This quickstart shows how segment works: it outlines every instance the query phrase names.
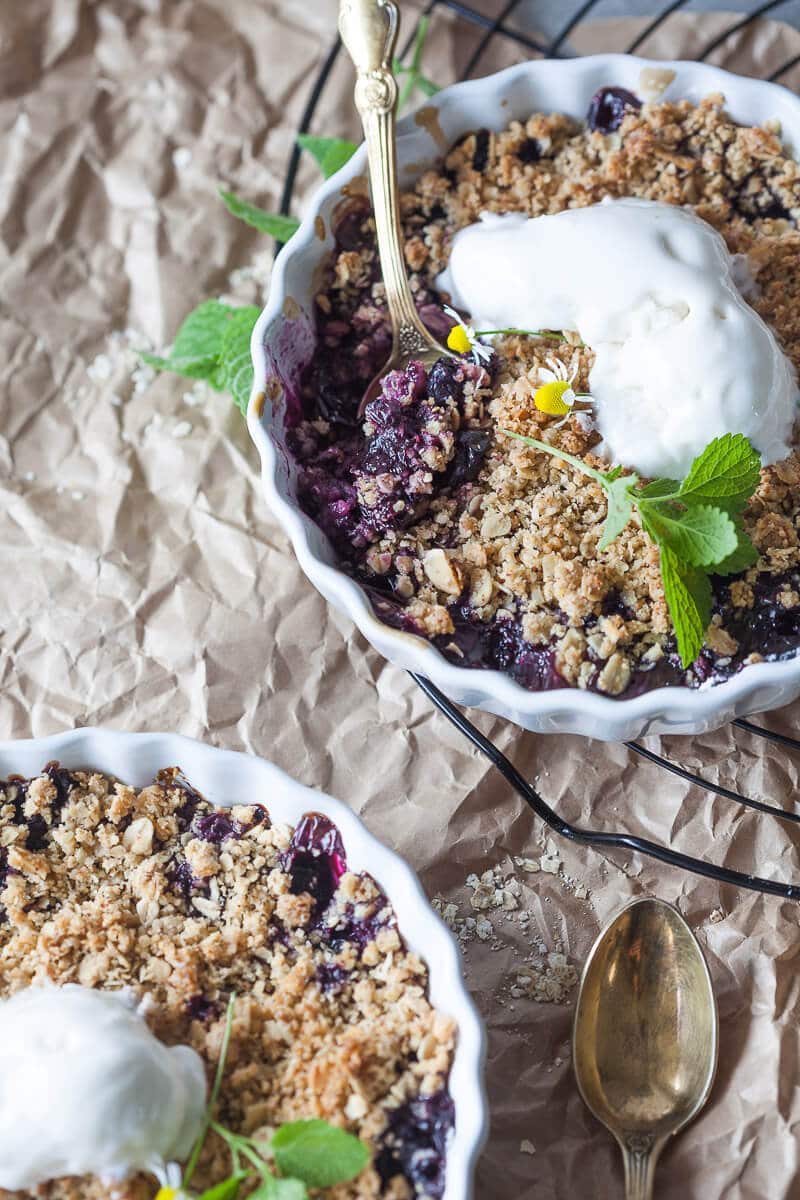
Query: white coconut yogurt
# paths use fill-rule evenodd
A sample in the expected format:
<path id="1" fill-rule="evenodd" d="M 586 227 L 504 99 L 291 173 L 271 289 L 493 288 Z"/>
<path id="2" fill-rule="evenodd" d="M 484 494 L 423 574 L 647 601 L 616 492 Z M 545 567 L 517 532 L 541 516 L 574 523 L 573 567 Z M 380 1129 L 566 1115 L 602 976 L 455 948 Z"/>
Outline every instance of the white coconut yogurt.
<path id="1" fill-rule="evenodd" d="M 167 1162 L 185 1160 L 202 1126 L 206 1096 L 206 1079 L 202 1059 L 188 1046 L 165 1047 L 150 1031 L 129 993 L 97 991 L 77 985 L 29 987 L 0 1003 L 0 1189 L 24 1190 L 61 1176 L 94 1175 L 110 1185 L 141 1169 L 164 1179 Z"/>
<path id="2" fill-rule="evenodd" d="M 734 279 L 742 277 L 719 232 L 684 208 L 644 200 L 624 199 L 535 218 L 488 214 L 456 234 L 448 267 L 438 281 L 479 330 L 513 328 L 575 330 L 596 355 L 589 380 L 603 457 L 651 476 L 683 477 L 694 459 L 713 438 L 728 433 L 743 433 L 768 465 L 787 456 L 799 397 L 795 372 L 771 330 L 743 298 Z"/>

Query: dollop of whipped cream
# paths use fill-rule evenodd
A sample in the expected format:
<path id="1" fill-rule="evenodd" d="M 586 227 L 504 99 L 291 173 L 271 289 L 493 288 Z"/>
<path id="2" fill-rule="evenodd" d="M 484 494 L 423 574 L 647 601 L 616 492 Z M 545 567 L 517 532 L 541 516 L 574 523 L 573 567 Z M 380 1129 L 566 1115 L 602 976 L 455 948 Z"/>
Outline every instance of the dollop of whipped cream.
<path id="1" fill-rule="evenodd" d="M 687 209 L 631 197 L 530 219 L 520 214 L 483 214 L 480 221 L 456 233 L 448 268 L 437 280 L 459 308 L 470 312 L 476 329 L 524 328 L 575 331 L 596 352 L 589 383 L 595 403 L 595 421 L 603 440 L 597 451 L 612 462 L 637 469 L 643 475 L 682 478 L 699 452 L 716 436 L 742 432 L 759 452 L 765 465 L 786 458 L 799 397 L 796 374 L 769 327 L 747 303 L 737 287 L 742 265 L 730 255 L 720 234 Z"/>
<path id="2" fill-rule="evenodd" d="M 201 1129 L 206 1098 L 206 1076 L 201 1058 L 189 1046 L 166 1047 L 151 1033 L 129 992 L 101 992 L 77 985 L 29 987 L 0 1003 L 0 1189 L 27 1189 L 61 1176 L 95 1175 L 110 1185 L 141 1169 L 166 1181 L 166 1163 L 185 1159 Z"/>

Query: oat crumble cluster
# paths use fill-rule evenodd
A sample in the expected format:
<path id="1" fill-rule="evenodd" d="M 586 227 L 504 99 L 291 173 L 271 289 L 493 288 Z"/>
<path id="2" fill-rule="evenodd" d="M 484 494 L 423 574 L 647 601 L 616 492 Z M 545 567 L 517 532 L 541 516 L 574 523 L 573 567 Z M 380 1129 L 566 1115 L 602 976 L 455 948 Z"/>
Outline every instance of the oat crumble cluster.
<path id="1" fill-rule="evenodd" d="M 322 815 L 308 814 L 296 828 L 273 823 L 260 803 L 216 811 L 174 769 L 161 771 L 155 783 L 138 791 L 98 773 L 69 772 L 52 763 L 38 778 L 0 783 L 0 998 L 44 981 L 109 989 L 132 988 L 150 1003 L 145 1017 L 154 1033 L 167 1044 L 189 1044 L 203 1057 L 211 1080 L 219 1057 L 229 994 L 238 993 L 218 1119 L 231 1129 L 251 1136 L 289 1120 L 317 1116 L 347 1129 L 372 1145 L 374 1162 L 356 1181 L 327 1190 L 330 1200 L 419 1200 L 443 1195 L 446 1144 L 454 1116 L 447 1081 L 454 1050 L 455 1028 L 427 999 L 427 968 L 403 943 L 389 902 L 369 875 L 349 873 L 338 830 Z M 63 1179 L 29 1192 L 0 1192 L 4 1200 L 99 1200 L 110 1194 L 96 1179 Z M 211 1134 L 192 1185 L 201 1190 L 229 1176 L 232 1164 L 223 1143 Z M 158 1185 L 143 1174 L 114 1189 L 115 1200 L 152 1200 Z"/>
<path id="2" fill-rule="evenodd" d="M 744 523 L 761 556 L 752 570 L 714 585 L 714 614 L 702 655 L 688 672 L 681 670 L 661 580 L 658 549 L 634 521 L 604 552 L 597 548 L 607 507 L 601 487 L 566 464 L 500 434 L 502 428 L 540 438 L 555 422 L 533 405 L 539 371 L 552 359 L 577 372 L 576 391 L 587 391 L 593 352 L 571 334 L 564 340 L 514 336 L 496 339 L 489 367 L 441 359 L 426 377 L 420 367 L 388 376 L 361 423 L 356 413 L 365 385 L 388 356 L 389 336 L 370 211 L 365 198 L 354 196 L 335 226 L 337 245 L 316 298 L 320 348 L 304 379 L 303 417 L 289 433 L 289 444 L 300 466 L 300 502 L 329 535 L 347 567 L 368 589 L 375 609 L 386 622 L 428 637 L 456 664 L 499 668 L 530 689 L 575 686 L 626 697 L 657 685 L 715 683 L 749 662 L 794 653 L 800 643 L 800 456 L 765 469 Z M 536 114 L 498 134 L 484 130 L 467 135 L 402 198 L 406 260 L 420 313 L 433 332 L 443 339 L 450 324 L 435 286 L 456 232 L 487 211 L 541 215 L 625 195 L 687 206 L 721 232 L 731 252 L 746 255 L 756 288 L 750 302 L 772 327 L 795 367 L 800 368 L 800 169 L 784 150 L 777 129 L 740 127 L 725 111 L 723 98 L 642 105 L 632 94 L 612 88 L 594 101 L 586 124 L 559 114 Z M 547 440 L 595 466 L 607 466 L 591 454 L 599 438 L 584 414 L 576 413 Z"/>

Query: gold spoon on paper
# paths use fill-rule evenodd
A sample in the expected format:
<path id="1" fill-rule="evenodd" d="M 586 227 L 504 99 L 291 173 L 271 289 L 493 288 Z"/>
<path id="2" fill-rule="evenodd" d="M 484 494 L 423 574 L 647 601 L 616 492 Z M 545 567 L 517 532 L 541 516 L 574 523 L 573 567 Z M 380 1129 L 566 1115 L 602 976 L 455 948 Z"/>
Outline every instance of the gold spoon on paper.
<path id="1" fill-rule="evenodd" d="M 573 1062 L 580 1092 L 588 1107 L 616 1138 L 624 1156 L 626 1200 L 651 1200 L 655 1166 L 665 1143 L 699 1113 L 709 1096 L 716 1069 L 718 1050 L 718 1013 L 708 968 L 697 940 L 678 910 L 661 900 L 645 898 L 628 905 L 604 929 L 593 946 L 581 982 L 573 1028 Z"/>
<path id="2" fill-rule="evenodd" d="M 398 89 L 392 69 L 392 57 L 397 38 L 399 22 L 397 6 L 390 0 L 340 0 L 339 32 L 356 68 L 355 103 L 361 117 L 367 148 L 370 180 L 380 262 L 393 334 L 391 357 L 367 388 L 359 410 L 361 416 L 367 403 L 379 393 L 381 380 L 390 370 L 403 370 L 413 360 L 421 361 L 427 370 L 440 357 L 454 357 L 448 349 L 440 345 L 427 330 L 417 312 L 406 275 L 400 217 L 395 136 L 395 123 Z"/>

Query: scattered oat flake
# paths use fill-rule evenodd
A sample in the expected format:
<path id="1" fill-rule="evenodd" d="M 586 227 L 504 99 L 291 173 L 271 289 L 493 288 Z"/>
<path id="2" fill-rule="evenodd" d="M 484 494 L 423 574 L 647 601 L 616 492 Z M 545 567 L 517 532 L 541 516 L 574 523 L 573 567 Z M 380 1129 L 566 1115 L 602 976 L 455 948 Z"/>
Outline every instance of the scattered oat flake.
<path id="1" fill-rule="evenodd" d="M 512 996 L 524 996 L 537 1002 L 566 1003 L 570 992 L 577 982 L 578 974 L 576 968 L 570 964 L 563 953 L 555 952 L 546 955 L 545 959 L 516 967 L 514 984 L 511 989 Z"/>
<path id="2" fill-rule="evenodd" d="M 532 1142 L 527 1139 L 523 1139 L 520 1143 L 520 1152 L 526 1154 L 531 1155 L 535 1154 L 535 1148 Z"/>
<path id="3" fill-rule="evenodd" d="M 514 862 L 521 870 L 527 873 L 537 873 L 540 869 L 539 864 L 533 859 L 521 857 L 515 857 Z"/>
<path id="4" fill-rule="evenodd" d="M 111 358 L 105 352 L 97 355 L 91 364 L 87 367 L 87 373 L 93 382 L 101 382 L 109 379 L 112 373 L 113 366 Z"/>
<path id="5" fill-rule="evenodd" d="M 173 427 L 172 436 L 179 439 L 185 438 L 191 434 L 193 427 L 189 421 L 184 420 L 179 422 Z"/>

